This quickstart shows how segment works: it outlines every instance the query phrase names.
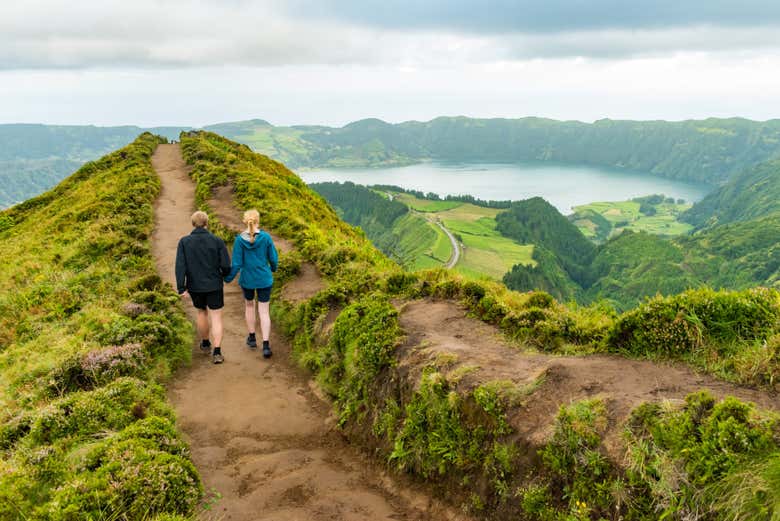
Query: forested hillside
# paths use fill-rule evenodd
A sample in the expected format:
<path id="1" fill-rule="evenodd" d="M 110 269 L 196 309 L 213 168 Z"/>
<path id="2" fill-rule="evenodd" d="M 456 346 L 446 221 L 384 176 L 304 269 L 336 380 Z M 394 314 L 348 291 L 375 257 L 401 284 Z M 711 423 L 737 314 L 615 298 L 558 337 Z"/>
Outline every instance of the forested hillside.
<path id="1" fill-rule="evenodd" d="M 718 190 L 710 194 L 681 216 L 681 220 L 688 222 L 699 228 L 738 221 L 744 221 L 773 214 L 780 211 L 780 161 L 775 160 L 762 163 L 745 169 Z"/>
<path id="2" fill-rule="evenodd" d="M 81 126 L 65 126 L 34 124 L 0 124 L 0 209 L 28 199 L 52 187 L 84 163 L 130 143 L 141 133 L 146 130 L 174 139 L 182 129 L 178 127 L 163 127 L 151 129 L 143 129 L 133 126 L 111 127 Z"/>
<path id="3" fill-rule="evenodd" d="M 451 251 L 438 252 L 437 245 L 440 241 L 441 232 L 423 217 L 409 210 L 408 206 L 396 200 L 390 200 L 387 194 L 379 195 L 378 191 L 349 182 L 343 183 L 312 183 L 310 187 L 325 198 L 336 210 L 341 218 L 350 224 L 360 227 L 373 244 L 394 261 L 408 269 L 428 268 L 441 266 L 450 257 Z"/>
<path id="4" fill-rule="evenodd" d="M 647 297 L 657 294 L 668 295 L 704 285 L 720 288 L 741 289 L 761 285 L 780 288 L 780 213 L 776 212 L 764 217 L 714 226 L 690 235 L 683 235 L 670 239 L 647 233 L 626 231 L 598 247 L 590 254 L 572 247 L 555 247 L 555 243 L 545 243 L 548 253 L 538 248 L 534 252 L 535 267 L 516 265 L 503 279 L 510 288 L 521 290 L 544 288 L 557 297 L 565 299 L 577 298 L 584 303 L 606 298 L 622 310 L 634 307 Z M 500 217 L 505 223 L 501 231 L 513 230 L 515 237 L 539 235 L 521 212 L 531 208 L 522 201 Z M 533 221 L 558 222 L 562 218 L 554 208 L 534 204 Z M 754 193 L 759 202 L 764 200 L 762 190 Z M 569 228 L 568 235 L 582 235 L 575 227 L 576 234 Z M 560 237 L 568 236 L 561 229 L 557 228 Z"/>
<path id="5" fill-rule="evenodd" d="M 285 161 L 292 167 L 339 166 L 379 166 L 407 164 L 427 159 L 456 161 L 509 162 L 534 160 L 615 167 L 673 178 L 718 184 L 747 167 L 780 155 L 780 120 L 757 122 L 738 118 L 697 120 L 679 122 L 599 120 L 593 124 L 537 118 L 507 119 L 475 119 L 463 117 L 441 117 L 427 122 L 410 122 L 391 124 L 375 119 L 362 120 L 339 128 L 315 126 L 275 127 L 262 120 L 233 123 L 210 127 L 261 152 Z"/>

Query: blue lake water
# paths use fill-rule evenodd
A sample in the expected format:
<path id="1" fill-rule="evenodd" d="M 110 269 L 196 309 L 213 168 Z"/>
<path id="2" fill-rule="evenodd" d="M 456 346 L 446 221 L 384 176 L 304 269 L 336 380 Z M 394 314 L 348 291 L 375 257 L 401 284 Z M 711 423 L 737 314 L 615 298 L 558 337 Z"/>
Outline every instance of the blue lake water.
<path id="1" fill-rule="evenodd" d="M 522 163 L 508 164 L 428 162 L 409 166 L 389 168 L 332 168 L 305 170 L 297 172 L 306 183 L 329 181 L 350 181 L 362 185 L 381 184 L 397 185 L 405 188 L 437 193 L 441 196 L 467 194 L 486 200 L 519 200 L 540 195 L 565 214 L 571 213 L 571 208 L 578 205 L 599 201 L 624 201 L 635 197 L 659 193 L 691 202 L 698 201 L 715 188 L 710 185 L 670 179 L 643 173 L 598 167 L 541 163 Z"/>

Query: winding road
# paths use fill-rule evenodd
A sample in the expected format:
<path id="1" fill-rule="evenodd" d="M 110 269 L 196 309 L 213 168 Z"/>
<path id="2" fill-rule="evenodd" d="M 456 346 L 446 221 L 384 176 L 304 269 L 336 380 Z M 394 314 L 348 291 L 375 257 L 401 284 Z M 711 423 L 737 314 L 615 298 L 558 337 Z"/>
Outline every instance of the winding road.
<path id="1" fill-rule="evenodd" d="M 445 266 L 445 268 L 450 269 L 456 265 L 460 258 L 461 250 L 457 240 L 451 232 L 439 221 L 434 221 L 445 233 L 448 237 L 451 243 L 453 249 L 453 253 L 451 257 Z"/>

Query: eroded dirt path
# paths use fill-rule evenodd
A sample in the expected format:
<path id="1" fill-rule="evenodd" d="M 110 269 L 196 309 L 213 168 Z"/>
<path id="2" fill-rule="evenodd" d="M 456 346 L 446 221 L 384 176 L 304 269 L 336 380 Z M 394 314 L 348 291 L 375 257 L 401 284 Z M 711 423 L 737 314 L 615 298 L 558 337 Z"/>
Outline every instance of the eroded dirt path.
<path id="1" fill-rule="evenodd" d="M 388 477 L 369 460 L 346 443 L 332 425 L 329 406 L 319 400 L 311 390 L 305 377 L 292 367 L 289 358 L 289 345 L 276 332 L 270 337 L 275 356 L 268 361 L 245 347 L 244 304 L 238 285 L 234 283 L 225 287 L 225 336 L 222 347 L 226 363 L 216 366 L 195 347 L 191 367 L 180 371 L 169 387 L 169 397 L 177 412 L 179 425 L 190 441 L 193 460 L 199 470 L 208 494 L 218 493 L 222 496 L 202 518 L 233 520 L 397 520 L 452 519 L 453 515 L 444 511 L 427 497 Z M 153 248 L 158 270 L 164 280 L 173 282 L 175 253 L 179 238 L 191 231 L 190 216 L 194 207 L 194 187 L 188 176 L 178 145 L 160 145 L 153 158 L 154 167 L 162 179 L 162 192 L 155 205 L 156 227 L 153 237 Z M 191 316 L 193 311 L 188 301 L 186 306 Z M 281 242 L 280 250 L 291 246 Z"/>
<path id="2" fill-rule="evenodd" d="M 432 360 L 451 359 L 450 372 L 470 366 L 463 383 L 467 385 L 493 380 L 510 380 L 520 387 L 531 386 L 528 397 L 510 420 L 519 436 L 540 445 L 551 433 L 555 416 L 560 406 L 579 400 L 598 396 L 605 400 L 611 420 L 604 444 L 613 456 L 619 455 L 622 426 L 633 408 L 644 402 L 683 399 L 687 394 L 704 389 L 719 397 L 732 396 L 755 403 L 763 408 L 780 410 L 780 398 L 775 395 L 730 384 L 710 376 L 699 374 L 681 364 L 667 364 L 608 355 L 574 356 L 557 356 L 524 352 L 506 343 L 498 329 L 468 316 L 464 308 L 450 301 L 420 300 L 403 304 L 399 322 L 407 335 L 403 363 L 421 365 L 420 358 Z"/>

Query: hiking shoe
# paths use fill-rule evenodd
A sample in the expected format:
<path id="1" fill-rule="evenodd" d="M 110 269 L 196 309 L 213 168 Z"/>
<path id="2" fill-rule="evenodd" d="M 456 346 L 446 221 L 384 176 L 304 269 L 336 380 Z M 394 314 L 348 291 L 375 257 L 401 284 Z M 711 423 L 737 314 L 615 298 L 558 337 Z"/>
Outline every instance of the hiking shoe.
<path id="1" fill-rule="evenodd" d="M 212 356 L 213 362 L 215 364 L 220 364 L 224 362 L 224 358 L 221 352 L 222 351 L 216 351 L 216 349 Z"/>
<path id="2" fill-rule="evenodd" d="M 206 354 L 210 354 L 211 352 L 211 345 L 210 340 L 206 339 L 207 340 L 202 340 L 200 346 L 201 351 Z"/>
<path id="3" fill-rule="evenodd" d="M 257 349 L 257 345 L 256 338 L 254 334 L 249 334 L 246 340 L 246 344 L 249 348 L 253 350 Z"/>
<path id="4" fill-rule="evenodd" d="M 263 352 L 263 357 L 267 359 L 271 357 L 272 356 L 272 352 L 269 345 L 265 343 L 262 350 Z"/>

